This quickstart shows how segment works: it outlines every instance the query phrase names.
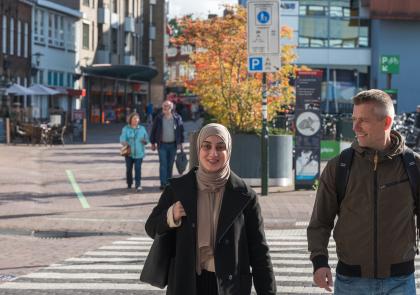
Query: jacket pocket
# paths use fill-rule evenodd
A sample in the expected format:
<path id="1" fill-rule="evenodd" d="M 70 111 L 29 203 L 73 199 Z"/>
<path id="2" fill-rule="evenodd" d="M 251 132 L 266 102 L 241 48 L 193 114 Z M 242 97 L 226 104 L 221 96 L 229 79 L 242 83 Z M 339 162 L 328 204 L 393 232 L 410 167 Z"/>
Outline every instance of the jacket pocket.
<path id="1" fill-rule="evenodd" d="M 404 179 L 397 181 L 392 182 L 385 184 L 380 185 L 380 189 L 384 189 L 400 184 L 408 181 L 409 179 L 407 178 L 405 179 Z"/>

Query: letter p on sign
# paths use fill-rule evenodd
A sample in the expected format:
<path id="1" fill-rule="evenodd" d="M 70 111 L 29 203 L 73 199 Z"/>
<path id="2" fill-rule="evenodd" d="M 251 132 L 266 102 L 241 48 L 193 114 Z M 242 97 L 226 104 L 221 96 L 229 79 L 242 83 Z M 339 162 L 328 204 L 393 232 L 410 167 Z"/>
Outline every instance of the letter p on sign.
<path id="1" fill-rule="evenodd" d="M 250 57 L 248 62 L 249 66 L 249 71 L 262 71 L 263 69 L 263 57 Z"/>

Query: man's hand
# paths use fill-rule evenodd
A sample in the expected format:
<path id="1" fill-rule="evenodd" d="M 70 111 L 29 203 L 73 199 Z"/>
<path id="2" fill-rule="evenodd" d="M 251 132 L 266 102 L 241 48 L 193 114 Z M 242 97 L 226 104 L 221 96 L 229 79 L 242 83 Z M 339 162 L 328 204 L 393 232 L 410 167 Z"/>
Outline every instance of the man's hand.
<path id="1" fill-rule="evenodd" d="M 156 149 L 156 144 L 154 143 L 152 143 L 151 146 L 152 151 L 155 151 Z"/>
<path id="2" fill-rule="evenodd" d="M 186 215 L 185 211 L 180 201 L 178 201 L 174 204 L 173 209 L 173 218 L 176 224 L 177 223 L 178 223 L 181 218 Z"/>
<path id="3" fill-rule="evenodd" d="M 313 279 L 315 283 L 318 287 L 323 288 L 328 291 L 331 292 L 331 288 L 333 284 L 332 278 L 332 274 L 330 268 L 326 267 L 321 267 L 315 271 L 314 276 L 313 274 Z"/>

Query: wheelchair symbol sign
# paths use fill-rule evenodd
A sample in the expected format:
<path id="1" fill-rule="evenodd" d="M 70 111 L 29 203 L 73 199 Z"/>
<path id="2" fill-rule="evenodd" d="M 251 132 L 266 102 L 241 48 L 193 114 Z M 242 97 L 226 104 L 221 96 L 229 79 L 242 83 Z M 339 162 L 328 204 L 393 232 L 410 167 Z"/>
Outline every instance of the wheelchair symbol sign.
<path id="1" fill-rule="evenodd" d="M 270 21 L 270 17 L 271 17 L 269 12 L 264 10 L 260 11 L 257 15 L 257 19 L 259 23 L 264 25 L 268 23 Z"/>

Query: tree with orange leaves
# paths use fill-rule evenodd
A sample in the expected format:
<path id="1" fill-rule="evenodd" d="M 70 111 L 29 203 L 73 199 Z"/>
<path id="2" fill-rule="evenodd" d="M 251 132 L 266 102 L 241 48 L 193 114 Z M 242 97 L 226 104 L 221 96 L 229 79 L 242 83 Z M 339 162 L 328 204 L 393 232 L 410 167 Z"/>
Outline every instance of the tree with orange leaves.
<path id="1" fill-rule="evenodd" d="M 177 46 L 190 44 L 196 49 L 189 58 L 195 69 L 195 76 L 193 80 L 184 80 L 186 88 L 200 97 L 201 103 L 207 112 L 216 118 L 217 122 L 226 125 L 232 132 L 254 132 L 261 129 L 262 119 L 262 84 L 261 74 L 249 74 L 247 67 L 247 10 L 240 6 L 226 6 L 224 17 L 215 17 L 203 20 L 186 17 L 179 20 L 179 26 L 183 29 L 181 34 L 170 41 Z M 284 106 L 294 102 L 294 89 L 289 84 L 289 78 L 294 77 L 297 66 L 292 63 L 296 58 L 292 45 L 283 45 L 281 55 L 282 67 L 278 72 L 267 74 L 268 120 L 272 120 L 277 112 Z M 280 38 L 292 38 L 292 32 L 289 27 L 281 27 Z"/>

